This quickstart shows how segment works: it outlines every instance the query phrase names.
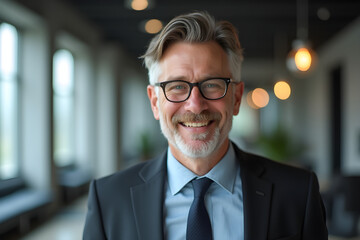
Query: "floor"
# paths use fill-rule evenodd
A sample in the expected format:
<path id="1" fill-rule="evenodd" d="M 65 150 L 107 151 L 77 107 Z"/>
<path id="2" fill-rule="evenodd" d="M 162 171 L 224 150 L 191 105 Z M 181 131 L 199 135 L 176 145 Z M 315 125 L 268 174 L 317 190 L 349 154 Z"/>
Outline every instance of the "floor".
<path id="1" fill-rule="evenodd" d="M 71 206 L 66 207 L 57 214 L 54 218 L 50 220 L 45 224 L 39 227 L 32 231 L 26 236 L 20 239 L 23 240 L 78 240 L 82 239 L 82 233 L 84 225 L 87 208 L 86 204 L 87 200 L 87 197 L 84 197 L 74 202 Z"/>

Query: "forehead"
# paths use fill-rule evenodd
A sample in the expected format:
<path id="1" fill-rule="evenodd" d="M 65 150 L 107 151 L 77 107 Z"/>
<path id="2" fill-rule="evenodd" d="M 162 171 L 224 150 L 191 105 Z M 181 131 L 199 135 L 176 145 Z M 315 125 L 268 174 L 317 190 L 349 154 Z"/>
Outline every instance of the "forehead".
<path id="1" fill-rule="evenodd" d="M 212 42 L 198 43 L 177 42 L 170 45 L 165 51 L 160 61 L 161 72 L 162 77 L 169 77 L 174 75 L 178 75 L 190 78 L 201 77 L 204 75 L 222 77 L 229 77 L 229 67 L 227 54 L 218 43 L 211 41 Z"/>

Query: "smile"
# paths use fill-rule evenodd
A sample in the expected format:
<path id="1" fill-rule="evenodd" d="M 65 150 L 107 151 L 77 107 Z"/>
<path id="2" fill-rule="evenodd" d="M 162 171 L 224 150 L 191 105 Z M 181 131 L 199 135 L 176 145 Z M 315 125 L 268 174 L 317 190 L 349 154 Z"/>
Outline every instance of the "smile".
<path id="1" fill-rule="evenodd" d="M 205 122 L 183 122 L 179 123 L 186 127 L 192 127 L 196 128 L 200 127 L 204 127 L 208 126 L 211 122 L 212 121 L 209 121 Z"/>

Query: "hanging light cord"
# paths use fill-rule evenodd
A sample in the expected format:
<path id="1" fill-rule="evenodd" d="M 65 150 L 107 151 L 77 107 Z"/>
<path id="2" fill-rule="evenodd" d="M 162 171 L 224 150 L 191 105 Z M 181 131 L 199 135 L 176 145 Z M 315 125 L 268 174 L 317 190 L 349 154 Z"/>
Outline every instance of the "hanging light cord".
<path id="1" fill-rule="evenodd" d="M 308 0 L 297 0 L 297 38 L 302 40 L 305 41 L 307 40 L 308 36 Z"/>

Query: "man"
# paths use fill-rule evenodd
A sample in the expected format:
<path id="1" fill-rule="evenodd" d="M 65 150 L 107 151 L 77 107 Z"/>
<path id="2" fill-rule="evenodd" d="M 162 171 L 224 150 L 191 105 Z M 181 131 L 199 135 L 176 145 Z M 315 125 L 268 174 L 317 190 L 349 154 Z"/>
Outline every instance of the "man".
<path id="1" fill-rule="evenodd" d="M 244 86 L 240 79 L 240 67 L 242 60 L 242 53 L 236 30 L 229 22 L 217 22 L 206 13 L 197 12 L 173 18 L 152 41 L 144 57 L 146 66 L 149 71 L 150 84 L 147 89 L 154 117 L 159 120 L 162 131 L 169 144 L 168 150 L 156 159 L 143 163 L 105 178 L 92 182 L 89 195 L 89 208 L 84 231 L 84 239 L 207 239 L 223 240 L 230 239 L 261 240 L 266 239 L 293 239 L 320 240 L 327 239 L 327 233 L 324 210 L 319 191 L 317 179 L 314 173 L 280 164 L 242 151 L 229 140 L 228 135 L 232 125 L 232 116 L 238 114 Z"/>

